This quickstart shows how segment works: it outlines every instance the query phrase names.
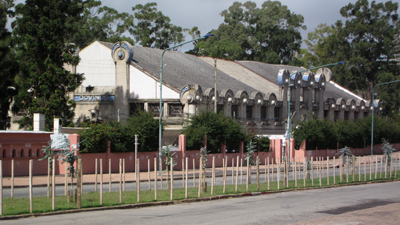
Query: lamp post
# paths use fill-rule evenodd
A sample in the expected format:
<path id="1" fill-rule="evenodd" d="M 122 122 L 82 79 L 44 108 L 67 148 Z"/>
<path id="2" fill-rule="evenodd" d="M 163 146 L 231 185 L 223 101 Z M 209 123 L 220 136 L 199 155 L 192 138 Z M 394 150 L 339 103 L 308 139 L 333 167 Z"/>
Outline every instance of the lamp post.
<path id="1" fill-rule="evenodd" d="M 170 47 L 164 50 L 161 55 L 160 70 L 160 96 L 159 101 L 160 99 L 159 110 L 159 175 L 161 176 L 162 167 L 161 158 L 162 138 L 162 118 L 163 114 L 162 99 L 162 93 L 163 73 L 163 58 L 164 54 L 166 51 L 192 42 L 203 39 L 206 39 L 212 36 L 215 36 L 212 34 L 207 34 L 207 35 L 188 41 L 184 42 L 172 47 Z"/>
<path id="2" fill-rule="evenodd" d="M 393 83 L 400 82 L 400 80 L 396 80 L 394 81 L 381 83 L 377 84 L 373 87 L 372 98 L 372 113 L 371 130 L 371 158 L 373 155 L 373 133 L 374 125 L 373 127 L 374 123 L 374 102 L 375 92 L 375 88 L 380 85 L 384 85 Z"/>
<path id="3" fill-rule="evenodd" d="M 308 71 L 315 69 L 326 67 L 330 66 L 339 65 L 346 63 L 345 61 L 340 61 L 342 62 L 328 64 L 303 70 L 299 71 L 296 71 L 296 73 L 290 75 L 288 83 L 288 89 L 287 96 L 288 94 L 287 100 L 288 98 L 288 115 L 287 122 L 287 126 L 288 150 L 288 155 L 289 159 L 288 161 L 290 167 L 290 160 L 291 134 L 291 124 L 290 105 L 290 100 L 291 96 L 290 91 L 291 87 L 290 83 L 290 79 L 292 79 L 292 76 L 298 73 L 300 73 Z"/>

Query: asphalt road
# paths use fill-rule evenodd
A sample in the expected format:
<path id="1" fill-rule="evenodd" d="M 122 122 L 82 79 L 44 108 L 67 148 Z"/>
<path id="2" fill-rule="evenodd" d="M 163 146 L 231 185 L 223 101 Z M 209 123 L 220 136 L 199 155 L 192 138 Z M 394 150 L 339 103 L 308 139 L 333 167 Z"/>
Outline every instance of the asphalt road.
<path id="1" fill-rule="evenodd" d="M 220 200 L 192 203 L 188 203 L 136 209 L 109 210 L 39 217 L 5 221 L 1 221 L 1 225 L 14 224 L 56 224 L 60 225 L 67 224 L 139 224 L 143 225 L 152 224 L 227 224 L 231 225 L 242 224 L 352 224 L 398 224 L 400 216 L 397 212 L 400 202 L 400 181 L 399 182 L 385 183 L 352 186 L 301 191 L 286 192 L 274 194 Z"/>

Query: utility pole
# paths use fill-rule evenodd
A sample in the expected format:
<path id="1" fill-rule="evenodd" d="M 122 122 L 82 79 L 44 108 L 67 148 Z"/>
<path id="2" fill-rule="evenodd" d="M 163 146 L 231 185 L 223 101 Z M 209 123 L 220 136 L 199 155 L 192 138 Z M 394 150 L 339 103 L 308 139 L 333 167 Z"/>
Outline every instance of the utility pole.
<path id="1" fill-rule="evenodd" d="M 215 97 L 214 102 L 214 113 L 217 113 L 217 103 L 218 99 L 217 94 L 217 86 L 216 82 L 217 76 L 216 70 L 217 72 L 217 60 L 218 59 L 214 58 L 214 63 L 215 61 L 214 66 L 214 99 Z"/>

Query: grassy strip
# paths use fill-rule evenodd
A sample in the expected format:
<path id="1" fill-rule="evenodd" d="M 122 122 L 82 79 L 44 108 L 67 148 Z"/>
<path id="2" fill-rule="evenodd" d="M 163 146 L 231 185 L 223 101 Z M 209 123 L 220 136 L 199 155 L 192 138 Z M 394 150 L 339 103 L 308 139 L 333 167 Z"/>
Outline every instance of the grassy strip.
<path id="1" fill-rule="evenodd" d="M 136 191 L 127 191 L 123 193 L 123 200 L 122 205 L 119 201 L 119 192 L 103 192 L 103 205 L 100 207 L 100 197 L 99 193 L 93 192 L 82 195 L 82 208 L 89 208 L 113 206 L 132 204 L 137 203 Z M 28 198 L 3 198 L 3 216 L 19 215 L 30 214 Z M 222 185 L 214 186 L 214 195 L 211 195 L 210 187 L 207 188 L 207 192 L 202 192 L 201 197 L 208 197 L 224 195 L 256 192 L 256 184 L 249 184 L 249 191 L 246 191 L 246 185 L 244 184 L 238 186 L 238 192 L 235 191 L 235 185 L 227 185 L 224 194 Z M 40 213 L 53 212 L 51 198 L 44 197 L 33 197 L 33 208 L 35 214 Z M 303 179 L 299 179 L 297 182 L 297 187 L 295 187 L 295 181 L 290 179 L 288 188 L 281 180 L 280 185 L 280 190 L 287 190 L 307 188 L 320 186 L 319 178 L 314 178 L 314 184 L 312 187 L 312 180 L 307 178 L 305 187 Z M 55 201 L 56 211 L 64 211 L 66 210 L 77 209 L 75 202 L 67 203 L 67 196 L 56 196 Z M 140 195 L 141 203 L 149 203 L 154 202 L 154 191 L 150 190 L 141 190 Z M 276 180 L 275 182 L 270 182 L 270 191 L 266 183 L 260 183 L 260 187 L 259 192 L 278 191 Z M 158 202 L 163 201 L 170 201 L 170 190 L 158 190 Z M 384 178 L 380 178 L 379 172 L 377 175 L 377 179 L 374 179 L 375 175 L 373 172 L 372 176 L 372 180 L 369 180 L 369 174 L 367 174 L 367 182 L 374 181 L 391 180 L 399 178 L 400 174 L 399 170 L 396 178 L 393 171 L 392 177 Z M 174 191 L 174 200 L 185 200 L 185 189 L 181 188 L 176 188 Z M 188 188 L 188 199 L 198 199 L 198 187 L 196 188 Z M 334 177 L 330 176 L 330 185 L 327 185 L 327 178 L 322 178 L 322 187 L 333 186 L 334 181 Z M 336 175 L 336 186 L 341 185 L 348 185 L 346 175 L 340 184 L 340 177 Z M 357 173 L 353 182 L 353 175 L 349 175 L 349 184 L 353 184 L 360 183 L 358 175 Z M 365 182 L 363 173 L 361 176 L 361 182 Z"/>

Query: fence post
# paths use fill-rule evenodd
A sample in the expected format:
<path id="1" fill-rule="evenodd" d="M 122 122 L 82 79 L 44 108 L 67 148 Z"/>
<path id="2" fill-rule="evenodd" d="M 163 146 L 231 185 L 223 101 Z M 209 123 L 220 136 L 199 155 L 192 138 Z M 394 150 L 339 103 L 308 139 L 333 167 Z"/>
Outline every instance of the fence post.
<path id="1" fill-rule="evenodd" d="M 13 198 L 14 192 L 14 159 L 12 159 L 11 162 L 11 198 Z"/>
<path id="2" fill-rule="evenodd" d="M 95 192 L 97 192 L 97 186 L 98 182 L 97 178 L 99 177 L 97 177 L 98 165 L 98 160 L 99 159 L 95 158 Z"/>
<path id="3" fill-rule="evenodd" d="M 32 177 L 33 164 L 33 160 L 31 160 L 33 159 L 29 160 L 29 192 L 30 208 L 30 213 L 33 213 L 33 199 L 32 182 L 33 182 Z"/>
<path id="4" fill-rule="evenodd" d="M 0 216 L 4 215 L 3 214 L 3 178 L 2 174 L 3 174 L 2 164 L 2 160 L 0 160 Z"/>
<path id="5" fill-rule="evenodd" d="M 174 186 L 173 181 L 174 183 L 173 167 L 173 158 L 171 157 L 170 165 L 171 179 L 170 178 L 171 186 L 170 184 L 171 189 L 170 198 L 171 202 L 173 199 L 173 192 Z"/>
<path id="6" fill-rule="evenodd" d="M 103 202 L 103 162 L 101 158 L 100 160 L 100 206 L 102 206 Z"/>
<path id="7" fill-rule="evenodd" d="M 185 164 L 185 198 L 188 198 L 188 168 L 189 170 L 188 163 L 188 157 L 186 157 Z M 215 175 L 214 172 L 215 172 L 214 167 L 215 166 L 214 161 L 214 156 L 213 159 L 213 176 Z M 212 193 L 212 192 L 211 190 L 211 195 Z M 210 189 L 212 190 L 214 189 Z"/>
<path id="8" fill-rule="evenodd" d="M 121 204 L 122 202 L 122 158 L 120 158 L 119 161 L 119 198 Z"/>
<path id="9" fill-rule="evenodd" d="M 140 160 L 141 159 L 137 158 L 135 163 L 136 165 L 135 171 L 136 177 L 136 183 L 137 199 L 138 204 L 140 201 Z"/>
<path id="10" fill-rule="evenodd" d="M 154 157 L 154 187 L 155 201 L 157 201 L 157 159 L 158 158 Z"/>
<path id="11" fill-rule="evenodd" d="M 81 198 L 82 182 L 82 159 L 78 159 L 77 168 L 77 194 L 76 192 L 77 198 L 77 208 L 80 209 L 81 207 Z"/>
<path id="12" fill-rule="evenodd" d="M 55 157 L 53 157 L 52 166 L 52 209 L 54 212 L 55 208 Z"/>

